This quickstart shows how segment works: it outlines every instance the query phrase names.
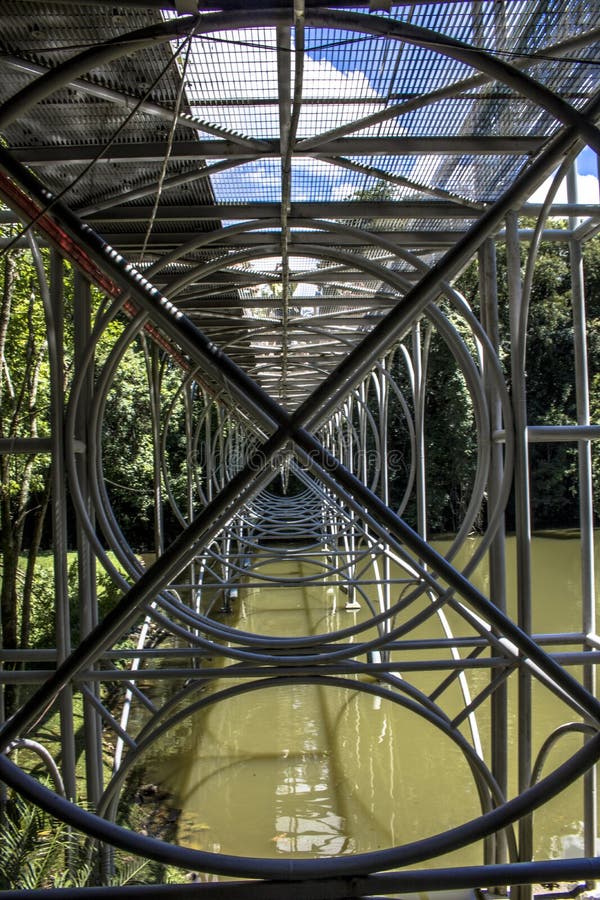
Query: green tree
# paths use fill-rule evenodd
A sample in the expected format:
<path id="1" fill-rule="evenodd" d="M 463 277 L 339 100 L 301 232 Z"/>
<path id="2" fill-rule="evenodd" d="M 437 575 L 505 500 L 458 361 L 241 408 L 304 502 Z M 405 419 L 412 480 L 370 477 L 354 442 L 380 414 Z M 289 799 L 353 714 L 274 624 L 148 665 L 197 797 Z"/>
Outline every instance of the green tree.
<path id="1" fill-rule="evenodd" d="M 531 425 L 575 423 L 576 419 L 576 406 L 570 261 L 568 244 L 564 242 L 542 242 L 536 262 L 529 309 L 526 364 L 528 417 Z M 533 523 L 537 528 L 576 525 L 578 521 L 577 449 L 572 443 L 532 444 L 530 448 L 530 476 Z M 584 245 L 584 267 L 586 279 L 586 292 L 588 351 L 590 374 L 590 401 L 592 421 L 597 421 L 600 414 L 600 246 L 600 237 L 595 237 Z M 501 348 L 500 357 L 505 363 L 507 385 L 511 386 L 509 310 L 508 304 L 506 250 L 502 243 L 497 248 L 498 286 Z M 477 262 L 473 261 L 457 283 L 463 292 L 478 308 Z M 600 456 L 594 444 L 593 453 L 596 476 L 594 486 L 596 504 L 600 499 Z M 522 251 L 522 270 L 525 266 L 527 249 L 524 244 Z M 512 511 L 509 507 L 507 524 L 512 525 Z"/>
<path id="2" fill-rule="evenodd" d="M 153 449 L 149 391 L 144 352 L 138 345 L 132 345 L 122 359 L 106 405 L 103 427 L 102 454 L 104 474 L 116 518 L 128 539 L 139 549 L 153 549 Z"/>
<path id="3" fill-rule="evenodd" d="M 45 320 L 37 288 L 37 281 L 29 253 L 24 252 L 4 254 L 0 271 L 0 437 L 5 439 L 34 438 L 48 435 L 49 377 Z M 0 547 L 2 554 L 2 582 L 0 592 L 0 614 L 3 648 L 14 648 L 27 642 L 35 561 L 40 543 L 44 518 L 49 498 L 49 463 L 47 455 L 0 454 Z M 27 568 L 23 578 L 19 566 L 28 524 L 30 552 Z M 21 635 L 17 630 L 21 621 Z"/>
<path id="4" fill-rule="evenodd" d="M 477 458 L 477 452 L 472 401 L 463 375 L 441 336 L 435 331 L 432 336 L 428 370 L 428 385 L 425 407 L 427 492 L 428 504 L 427 508 L 429 529 L 434 532 L 456 532 L 462 523 L 470 498 Z M 460 327 L 458 320 L 454 323 Z"/>
<path id="5" fill-rule="evenodd" d="M 19 889 L 33 890 L 43 888 L 77 887 L 85 885 L 90 874 L 90 867 L 85 861 L 83 853 L 71 831 L 65 824 L 55 821 L 45 812 L 16 795 L 6 806 L 2 814 L 2 840 L 0 844 L 0 890 Z M 67 864 L 76 851 L 79 858 L 76 866 Z"/>

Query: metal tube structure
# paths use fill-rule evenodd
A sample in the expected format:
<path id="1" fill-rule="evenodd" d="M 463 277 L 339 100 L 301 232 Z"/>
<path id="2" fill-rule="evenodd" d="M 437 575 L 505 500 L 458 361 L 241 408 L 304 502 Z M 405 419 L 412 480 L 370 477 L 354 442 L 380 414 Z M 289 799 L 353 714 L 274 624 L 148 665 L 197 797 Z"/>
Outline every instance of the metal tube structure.
<path id="1" fill-rule="evenodd" d="M 482 298 L 482 318 L 484 326 L 496 351 L 499 351 L 499 319 L 495 244 L 489 239 L 483 245 L 479 253 L 480 275 L 480 290 Z M 491 718 L 492 750 L 492 770 L 503 792 L 508 792 L 508 699 L 507 684 L 502 684 L 493 693 Z M 498 607 L 506 611 L 506 585 L 505 528 L 503 522 L 495 535 L 489 551 L 490 598 Z M 502 483 L 502 445 L 493 441 L 489 486 L 490 502 L 492 506 Z M 501 405 L 488 374 L 484 370 L 491 419 L 490 428 L 492 435 L 502 427 L 502 412 Z M 500 839 L 497 844 L 495 863 L 505 863 L 505 850 Z"/>
<path id="2" fill-rule="evenodd" d="M 76 438 L 89 448 L 89 425 L 85 413 L 90 404 L 93 384 L 82 358 L 82 352 L 90 340 L 92 311 L 91 306 L 91 284 L 76 270 L 73 275 L 75 352 L 74 360 L 75 376 L 83 381 L 84 402 L 80 408 L 76 423 Z M 80 637 L 88 634 L 98 623 L 96 576 L 96 559 L 85 531 L 78 520 L 76 537 L 78 557 L 78 574 Z M 102 761 L 102 728 L 98 712 L 84 695 L 84 728 L 86 735 L 86 770 L 87 794 L 94 809 L 103 791 Z M 75 464 L 78 471 L 78 480 L 88 514 L 93 518 L 92 501 L 88 484 L 88 454 L 78 454 Z M 99 687 L 92 683 L 88 689 L 97 696 Z"/>
<path id="3" fill-rule="evenodd" d="M 52 252 L 51 260 L 50 282 L 48 286 L 40 252 L 32 235 L 30 242 L 41 294 L 44 302 L 47 324 L 53 433 L 52 472 L 52 508 L 54 556 L 54 573 L 57 663 L 67 658 L 71 651 L 71 623 L 67 563 L 67 524 L 64 439 L 64 398 L 62 381 L 64 364 L 63 263 L 58 253 Z M 72 799 L 76 797 L 75 770 L 75 755 L 72 687 L 63 692 L 60 702 L 60 721 L 62 764 L 62 777 L 66 795 Z"/>
<path id="4" fill-rule="evenodd" d="M 526 438 L 527 404 L 525 373 L 519 362 L 525 355 L 524 347 L 527 337 L 521 330 L 523 298 L 521 276 L 521 251 L 516 229 L 517 225 L 516 216 L 510 213 L 506 223 L 507 243 L 507 272 L 509 292 L 511 331 L 512 392 L 516 442 L 515 470 L 515 525 L 517 537 L 517 590 L 518 618 L 520 627 L 529 634 L 532 630 L 531 557 L 530 553 L 531 537 L 528 447 Z M 530 673 L 521 669 L 519 673 L 519 742 L 518 746 L 519 766 L 519 791 L 530 783 L 532 759 L 532 686 Z M 524 858 L 532 858 L 532 819 L 528 817 L 520 822 L 519 845 Z M 531 894 L 526 886 L 521 886 L 521 900 L 525 900 Z"/>
<path id="5" fill-rule="evenodd" d="M 582 627 L 585 634 L 596 631 L 596 602 L 594 552 L 594 528 L 592 458 L 591 441 L 578 441 L 579 507 L 580 511 L 581 559 Z M 572 294 L 577 425 L 585 427 L 590 425 L 589 384 L 583 263 L 581 244 L 573 238 L 569 245 Z M 583 787 L 584 792 L 585 854 L 595 855 L 596 849 L 594 837 L 598 829 L 597 804 L 593 801 L 597 795 L 596 770 L 592 769 L 585 777 Z M 576 171 L 571 167 L 567 182 L 570 202 L 577 202 Z M 584 680 L 589 690 L 596 692 L 596 677 L 593 667 L 585 667 Z M 576 221 L 571 220 L 570 225 L 573 231 L 576 227 Z"/>
<path id="6" fill-rule="evenodd" d="M 203 883 L 175 885 L 177 896 L 340 898 L 491 887 L 525 900 L 536 882 L 574 880 L 573 896 L 599 876 L 596 767 L 600 754 L 594 554 L 594 382 L 588 336 L 583 242 L 594 240 L 600 208 L 593 196 L 578 197 L 575 159 L 600 153 L 600 95 L 595 78 L 600 12 L 567 0 L 550 15 L 543 0 L 501 5 L 447 0 L 359 12 L 301 1 L 264 8 L 228 0 L 214 8 L 197 2 L 48 4 L 8 1 L 2 20 L 7 52 L 0 59 L 0 256 L 33 263 L 45 310 L 50 404 L 40 436 L 19 412 L 15 352 L 21 285 L 0 274 L 0 453 L 15 469 L 42 451 L 52 455 L 55 647 L 2 647 L 0 686 L 26 698 L 0 728 L 0 780 L 81 834 L 86 856 L 105 883 L 120 852 L 199 874 Z M 334 746 L 340 717 L 327 719 L 331 695 L 350 698 L 341 708 L 367 701 L 380 718 L 386 761 L 368 764 L 388 774 L 391 792 L 416 720 L 425 723 L 456 750 L 467 773 L 465 804 L 451 823 L 351 852 L 283 851 L 276 837 L 272 856 L 198 848 L 122 826 L 122 810 L 149 755 L 201 748 L 221 709 L 252 710 L 289 690 L 303 697 L 316 688 L 327 762 L 339 775 L 345 762 L 364 770 L 366 715 L 338 761 Z M 577 474 L 563 473 L 578 504 L 582 596 L 566 596 L 565 610 L 581 601 L 581 616 L 559 631 L 540 600 L 533 570 L 532 508 L 539 488 L 529 469 L 546 443 L 570 451 L 577 448 Z M 569 266 L 573 380 L 546 418 L 530 413 L 527 340 L 537 320 L 535 260 L 544 238 Z M 580 860 L 535 859 L 544 812 L 571 785 L 582 824 Z M 66 798 L 38 782 L 24 758 L 8 758 L 17 745 L 32 748 L 54 774 L 59 753 Z M 63 888 L 64 897 L 169 894 L 171 886 L 107 887 Z M 79 632 L 72 635 L 67 552 L 76 542 Z M 82 694 L 84 789 L 76 759 L 73 697 Z M 44 725 L 56 708 L 60 715 L 60 749 L 48 750 Z M 457 864 L 439 869 L 435 859 L 450 853 L 475 853 L 484 865 Z M 553 723 L 537 734 L 539 696 L 551 703 Z M 101 619 L 98 605 L 111 578 L 112 607 Z M 338 777 L 339 822 L 351 821 Z M 298 611 L 302 626 L 283 625 L 286 605 Z M 515 541 L 516 597 L 506 570 Z M 557 202 L 560 180 L 569 169 L 567 199 Z M 545 201 L 532 195 L 552 177 Z M 393 715 L 403 739 L 391 740 Z M 295 698 L 290 721 L 301 722 Z"/>

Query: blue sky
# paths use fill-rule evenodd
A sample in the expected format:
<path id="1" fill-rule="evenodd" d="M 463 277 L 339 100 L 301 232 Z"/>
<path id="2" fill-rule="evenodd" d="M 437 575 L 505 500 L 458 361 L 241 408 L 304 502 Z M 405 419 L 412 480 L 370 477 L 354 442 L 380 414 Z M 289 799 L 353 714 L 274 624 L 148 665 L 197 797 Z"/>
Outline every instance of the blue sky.
<path id="1" fill-rule="evenodd" d="M 579 202 L 589 204 L 599 204 L 598 168 L 596 153 L 586 146 L 577 159 L 578 185 Z M 530 198 L 531 202 L 542 202 L 553 179 L 551 175 Z M 567 202 L 566 182 L 564 180 L 555 199 L 556 203 Z"/>
<path id="2" fill-rule="evenodd" d="M 595 152 L 587 146 L 578 157 L 578 163 L 577 167 L 580 174 L 585 175 L 593 175 L 597 177 L 598 173 L 598 161 Z"/>

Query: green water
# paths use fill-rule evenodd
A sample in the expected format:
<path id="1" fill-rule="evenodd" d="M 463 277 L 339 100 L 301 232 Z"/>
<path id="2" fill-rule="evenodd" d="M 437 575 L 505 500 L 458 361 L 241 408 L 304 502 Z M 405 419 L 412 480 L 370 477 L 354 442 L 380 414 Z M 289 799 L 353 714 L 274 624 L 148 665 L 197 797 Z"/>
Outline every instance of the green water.
<path id="1" fill-rule="evenodd" d="M 477 816 L 480 811 L 471 772 L 459 748 L 424 719 L 388 701 L 349 688 L 291 684 L 268 688 L 221 701 L 191 719 L 184 750 L 174 755 L 166 745 L 150 767 L 153 778 L 173 795 L 173 805 L 180 810 L 178 842 L 214 852 L 264 857 L 310 857 L 352 854 L 402 844 L 443 831 Z M 366 615 L 366 606 L 352 612 L 345 609 L 346 597 L 335 587 L 243 589 L 236 604 L 235 621 L 239 629 L 265 634 L 285 635 L 321 633 L 344 627 Z M 547 537 L 533 540 L 534 631 L 579 631 L 581 615 L 579 579 L 579 542 Z M 549 803 L 535 818 L 535 857 L 581 855 L 581 785 L 574 786 Z M 534 755 L 555 726 L 576 716 L 544 688 L 535 686 Z M 482 847 L 475 845 L 436 860 L 435 865 L 481 863 Z M 581 746 L 581 736 L 567 736 L 550 755 L 545 773 Z M 477 712 L 477 726 L 486 760 L 489 756 L 490 713 L 486 702 Z M 456 682 L 439 700 L 445 711 L 452 716 L 462 709 L 463 697 Z M 270 564 L 268 574 L 311 574 L 310 562 Z M 446 673 L 406 674 L 417 687 L 429 691 L 440 683 Z M 434 617 L 410 637 L 442 636 L 441 623 Z M 468 675 L 468 687 L 474 693 L 488 682 L 488 673 L 478 669 Z M 510 741 L 511 792 L 516 785 L 516 750 L 513 723 Z M 455 635 L 472 634 L 463 622 L 450 615 L 449 622 Z M 514 543 L 508 542 L 508 572 L 514 571 Z M 516 700 L 515 676 L 508 681 L 512 706 Z M 513 576 L 509 576 L 509 607 L 514 607 Z M 485 591 L 487 577 L 479 572 L 474 579 Z M 466 722 L 462 734 L 471 735 Z"/>

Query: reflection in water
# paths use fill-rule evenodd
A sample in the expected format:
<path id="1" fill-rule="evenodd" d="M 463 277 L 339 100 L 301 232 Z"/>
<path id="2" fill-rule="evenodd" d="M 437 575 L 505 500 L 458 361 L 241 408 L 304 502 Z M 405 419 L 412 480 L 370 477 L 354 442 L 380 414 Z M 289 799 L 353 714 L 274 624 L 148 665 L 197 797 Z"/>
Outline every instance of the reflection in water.
<path id="1" fill-rule="evenodd" d="M 295 685 L 241 696 L 216 707 L 194 721 L 193 751 L 169 780 L 185 812 L 186 842 L 204 849 L 240 852 L 240 846 L 245 854 L 271 856 L 281 853 L 314 856 L 328 856 L 354 852 L 354 842 L 348 837 L 344 795 L 330 745 L 320 729 L 318 687 Z M 204 816 L 211 825 L 195 835 L 193 823 Z M 239 826 L 245 819 L 245 829 Z"/>
<path id="2" fill-rule="evenodd" d="M 178 758 L 170 771 L 161 770 L 182 811 L 180 841 L 201 849 L 256 856 L 330 856 L 364 852 L 410 841 L 452 826 L 478 813 L 476 797 L 461 754 L 431 726 L 417 719 L 408 726 L 405 713 L 386 701 L 340 688 L 292 684 L 243 695 L 221 703 L 195 719 L 188 754 Z M 437 763 L 441 757 L 445 770 L 461 774 L 458 783 L 441 784 Z M 421 744 L 422 753 L 414 754 L 415 741 Z M 437 797 L 435 816 L 428 806 Z M 439 803 L 440 789 L 445 799 Z"/>
<path id="3" fill-rule="evenodd" d="M 290 856 L 299 857 L 336 856 L 380 849 L 415 840 L 452 827 L 478 814 L 477 795 L 461 752 L 431 725 L 389 701 L 353 689 L 297 683 L 258 690 L 221 701 L 191 719 L 188 749 L 174 759 L 162 758 L 156 775 L 174 796 L 174 805 L 181 809 L 179 842 L 204 850 L 264 857 Z M 306 586 L 274 590 L 248 590 L 241 593 L 238 626 L 259 633 L 300 634 L 335 630 L 353 623 L 368 610 L 345 611 L 346 597 L 336 589 Z M 312 571 L 309 562 L 285 562 L 288 576 L 294 564 L 304 576 Z M 474 863 L 481 861 L 481 849 L 473 848 L 459 857 Z M 440 770 L 453 774 L 446 785 L 440 783 Z M 281 562 L 268 571 L 283 571 Z"/>
<path id="4" fill-rule="evenodd" d="M 172 792 L 174 805 L 181 810 L 178 842 L 201 849 L 257 857 L 317 857 L 359 853 L 407 843 L 448 829 L 480 814 L 472 773 L 457 747 L 429 723 L 384 699 L 349 689 L 292 683 L 247 693 L 221 701 L 192 718 L 186 752 L 169 757 L 167 746 L 151 777 Z M 237 627 L 257 633 L 287 635 L 314 633 L 346 627 L 367 611 L 345 611 L 345 597 L 335 588 L 289 586 L 283 589 L 241 591 Z M 568 581 L 572 568 L 566 556 L 578 556 L 578 542 L 545 540 L 534 545 L 534 585 L 543 583 L 543 604 L 534 612 L 537 630 L 576 630 L 579 616 L 577 591 Z M 575 785 L 535 815 L 535 857 L 581 855 L 581 785 Z M 573 717 L 547 690 L 535 687 L 535 752 L 555 726 Z M 476 864 L 483 860 L 480 844 L 437 859 L 435 865 Z M 546 772 L 580 747 L 580 737 L 570 736 L 552 752 Z M 443 702 L 451 717 L 462 708 L 462 698 L 455 682 L 444 694 Z M 489 711 L 486 704 L 477 713 L 485 755 L 489 755 Z M 275 564 L 269 572 L 293 574 L 290 566 L 299 565 L 298 574 L 310 574 L 310 563 L 294 561 Z M 445 677 L 435 673 L 409 677 L 428 692 Z M 434 617 L 414 635 L 420 637 L 442 636 L 440 622 Z M 489 676 L 482 670 L 468 673 L 472 692 L 484 686 Z M 516 742 L 510 742 L 513 791 L 516 777 Z M 451 620 L 455 634 L 468 634 L 465 624 Z M 514 678 L 508 683 L 514 701 Z M 510 589 L 509 605 L 515 600 Z"/>

